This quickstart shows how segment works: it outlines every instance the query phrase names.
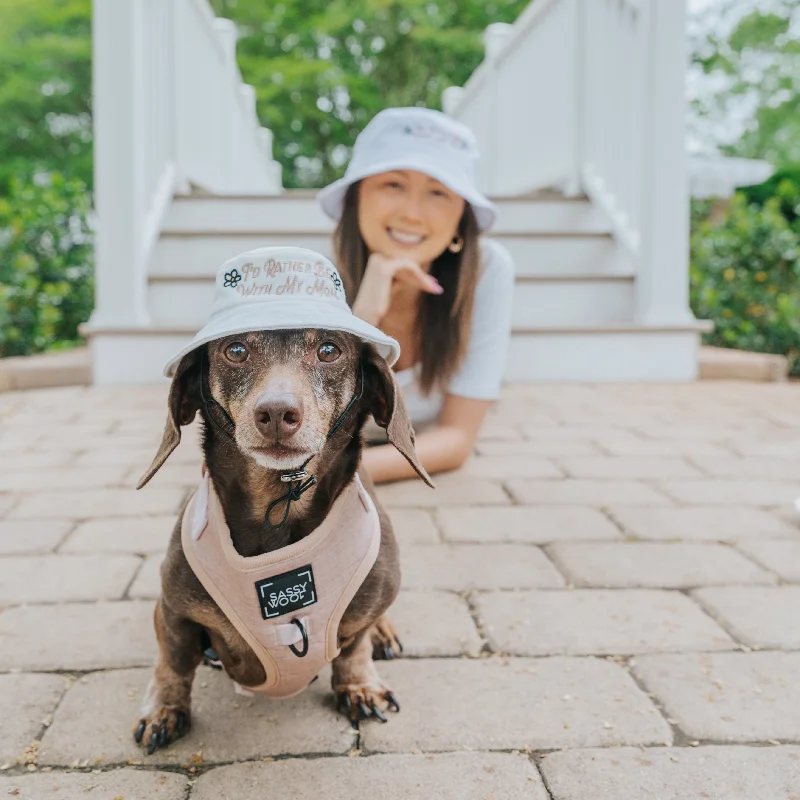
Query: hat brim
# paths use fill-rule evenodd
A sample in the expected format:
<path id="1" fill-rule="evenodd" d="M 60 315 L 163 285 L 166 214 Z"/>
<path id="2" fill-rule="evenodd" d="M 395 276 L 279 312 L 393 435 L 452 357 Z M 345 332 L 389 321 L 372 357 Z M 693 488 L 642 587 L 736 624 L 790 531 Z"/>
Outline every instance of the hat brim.
<path id="1" fill-rule="evenodd" d="M 399 358 L 400 348 L 398 343 L 378 329 L 349 312 L 325 302 L 305 299 L 285 300 L 279 304 L 268 301 L 261 302 L 252 300 L 235 307 L 229 308 L 211 317 L 206 324 L 189 343 L 171 358 L 164 368 L 164 375 L 170 378 L 183 357 L 204 344 L 229 336 L 257 331 L 310 328 L 336 330 L 346 332 L 374 345 L 382 357 L 392 366 Z"/>
<path id="2" fill-rule="evenodd" d="M 462 185 L 438 165 L 436 161 L 416 156 L 413 161 L 408 159 L 389 160 L 372 165 L 368 168 L 350 173 L 320 190 L 317 195 L 317 199 L 325 213 L 335 221 L 339 220 L 343 211 L 344 198 L 349 187 L 363 178 L 394 170 L 414 170 L 429 175 L 469 202 L 475 214 L 479 230 L 483 233 L 493 227 L 496 217 L 496 206 L 487 198 L 472 186 Z"/>

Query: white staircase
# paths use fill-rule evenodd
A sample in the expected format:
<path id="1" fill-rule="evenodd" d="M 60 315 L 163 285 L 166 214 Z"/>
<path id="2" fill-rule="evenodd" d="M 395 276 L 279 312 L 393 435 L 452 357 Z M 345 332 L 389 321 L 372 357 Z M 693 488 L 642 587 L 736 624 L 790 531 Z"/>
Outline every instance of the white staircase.
<path id="1" fill-rule="evenodd" d="M 687 208 L 677 178 L 646 168 L 637 176 L 643 158 L 670 158 L 678 174 L 682 168 L 682 139 L 676 162 L 673 142 L 663 139 L 649 148 L 630 145 L 630 132 L 620 133 L 630 150 L 627 164 L 616 143 L 611 158 L 596 141 L 598 125 L 606 142 L 621 122 L 602 123 L 594 101 L 591 124 L 578 74 L 598 44 L 579 46 L 588 34 L 579 12 L 586 1 L 609 34 L 620 21 L 626 32 L 665 20 L 647 16 L 673 0 L 639 0 L 636 11 L 630 0 L 537 0 L 514 26 L 491 26 L 487 39 L 487 60 L 464 89 L 447 91 L 447 111 L 473 124 L 484 154 L 484 187 L 494 192 L 500 215 L 491 235 L 510 249 L 517 271 L 512 340 L 506 379 L 513 381 L 691 381 L 696 375 L 699 326 L 687 308 L 686 225 L 681 216 Z M 201 326 L 211 304 L 214 275 L 221 262 L 245 250 L 274 244 L 304 246 L 330 255 L 332 226 L 308 191 L 286 191 L 262 178 L 262 186 L 205 186 L 206 192 L 191 192 L 192 179 L 165 204 L 158 221 L 158 233 L 137 266 L 138 315 L 114 315 L 100 304 L 90 325 L 96 382 L 140 382 L 158 379 L 162 365 Z M 580 56 L 577 62 L 546 87 L 546 77 L 520 85 L 520 70 L 536 67 L 536 60 Z M 524 91 L 538 106 L 538 132 L 531 129 L 528 141 L 520 139 L 519 125 L 535 123 L 537 116 L 525 102 Z M 189 12 L 205 0 L 167 0 Z M 259 174 L 275 175 L 266 149 L 267 169 Z M 636 58 L 646 57 L 637 38 Z M 250 142 L 249 127 L 238 133 Z M 558 150 L 548 161 L 548 147 Z M 636 202 L 635 213 L 624 210 Z M 615 39 L 624 48 L 624 35 Z M 622 82 L 629 93 L 631 80 Z"/>

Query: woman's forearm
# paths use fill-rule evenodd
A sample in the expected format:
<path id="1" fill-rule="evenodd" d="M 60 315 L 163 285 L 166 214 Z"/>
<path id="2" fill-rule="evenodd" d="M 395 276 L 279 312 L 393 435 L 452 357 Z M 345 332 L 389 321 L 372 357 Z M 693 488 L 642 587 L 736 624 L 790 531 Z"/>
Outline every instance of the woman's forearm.
<path id="1" fill-rule="evenodd" d="M 417 434 L 415 449 L 420 462 L 430 474 L 456 469 L 464 463 L 470 454 L 473 443 L 465 431 L 454 427 L 439 427 Z M 382 445 L 365 449 L 363 456 L 363 463 L 375 484 L 417 477 L 416 473 L 403 456 L 392 445 Z"/>

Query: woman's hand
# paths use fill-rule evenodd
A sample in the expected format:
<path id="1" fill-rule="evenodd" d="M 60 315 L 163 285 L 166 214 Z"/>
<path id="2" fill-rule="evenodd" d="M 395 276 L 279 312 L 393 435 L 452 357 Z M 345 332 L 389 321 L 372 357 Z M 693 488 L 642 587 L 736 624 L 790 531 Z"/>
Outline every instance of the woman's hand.
<path id="1" fill-rule="evenodd" d="M 412 286 L 422 291 L 434 294 L 442 294 L 443 290 L 438 281 L 413 260 L 404 258 L 390 258 L 374 252 L 369 258 L 362 282 L 352 310 L 356 316 L 373 325 L 378 326 L 391 306 L 393 294 L 403 287 Z"/>

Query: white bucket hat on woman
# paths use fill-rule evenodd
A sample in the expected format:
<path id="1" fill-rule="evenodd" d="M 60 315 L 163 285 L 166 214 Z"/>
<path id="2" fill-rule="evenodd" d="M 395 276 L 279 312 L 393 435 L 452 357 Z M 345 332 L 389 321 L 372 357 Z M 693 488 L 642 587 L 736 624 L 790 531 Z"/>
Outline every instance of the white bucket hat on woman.
<path id="1" fill-rule="evenodd" d="M 321 190 L 317 196 L 325 214 L 338 221 L 341 216 L 346 191 L 354 183 L 366 177 L 389 171 L 402 169 L 419 171 L 436 179 L 467 201 L 474 210 L 480 231 L 486 231 L 491 227 L 496 217 L 496 207 L 478 189 L 476 183 L 476 168 L 479 152 L 475 137 L 467 127 L 438 111 L 422 108 L 411 107 L 387 109 L 378 113 L 357 137 L 350 162 L 344 177 Z"/>
<path id="2" fill-rule="evenodd" d="M 226 261 L 220 268 L 216 276 L 213 305 L 207 322 L 194 338 L 167 363 L 163 373 L 169 378 L 183 357 L 201 345 L 226 336 L 264 330 L 318 328 L 348 332 L 374 345 L 391 367 L 400 356 L 400 347 L 396 341 L 354 315 L 347 304 L 344 288 L 338 272 L 331 262 L 317 252 L 296 247 L 268 247 L 249 251 Z"/>

